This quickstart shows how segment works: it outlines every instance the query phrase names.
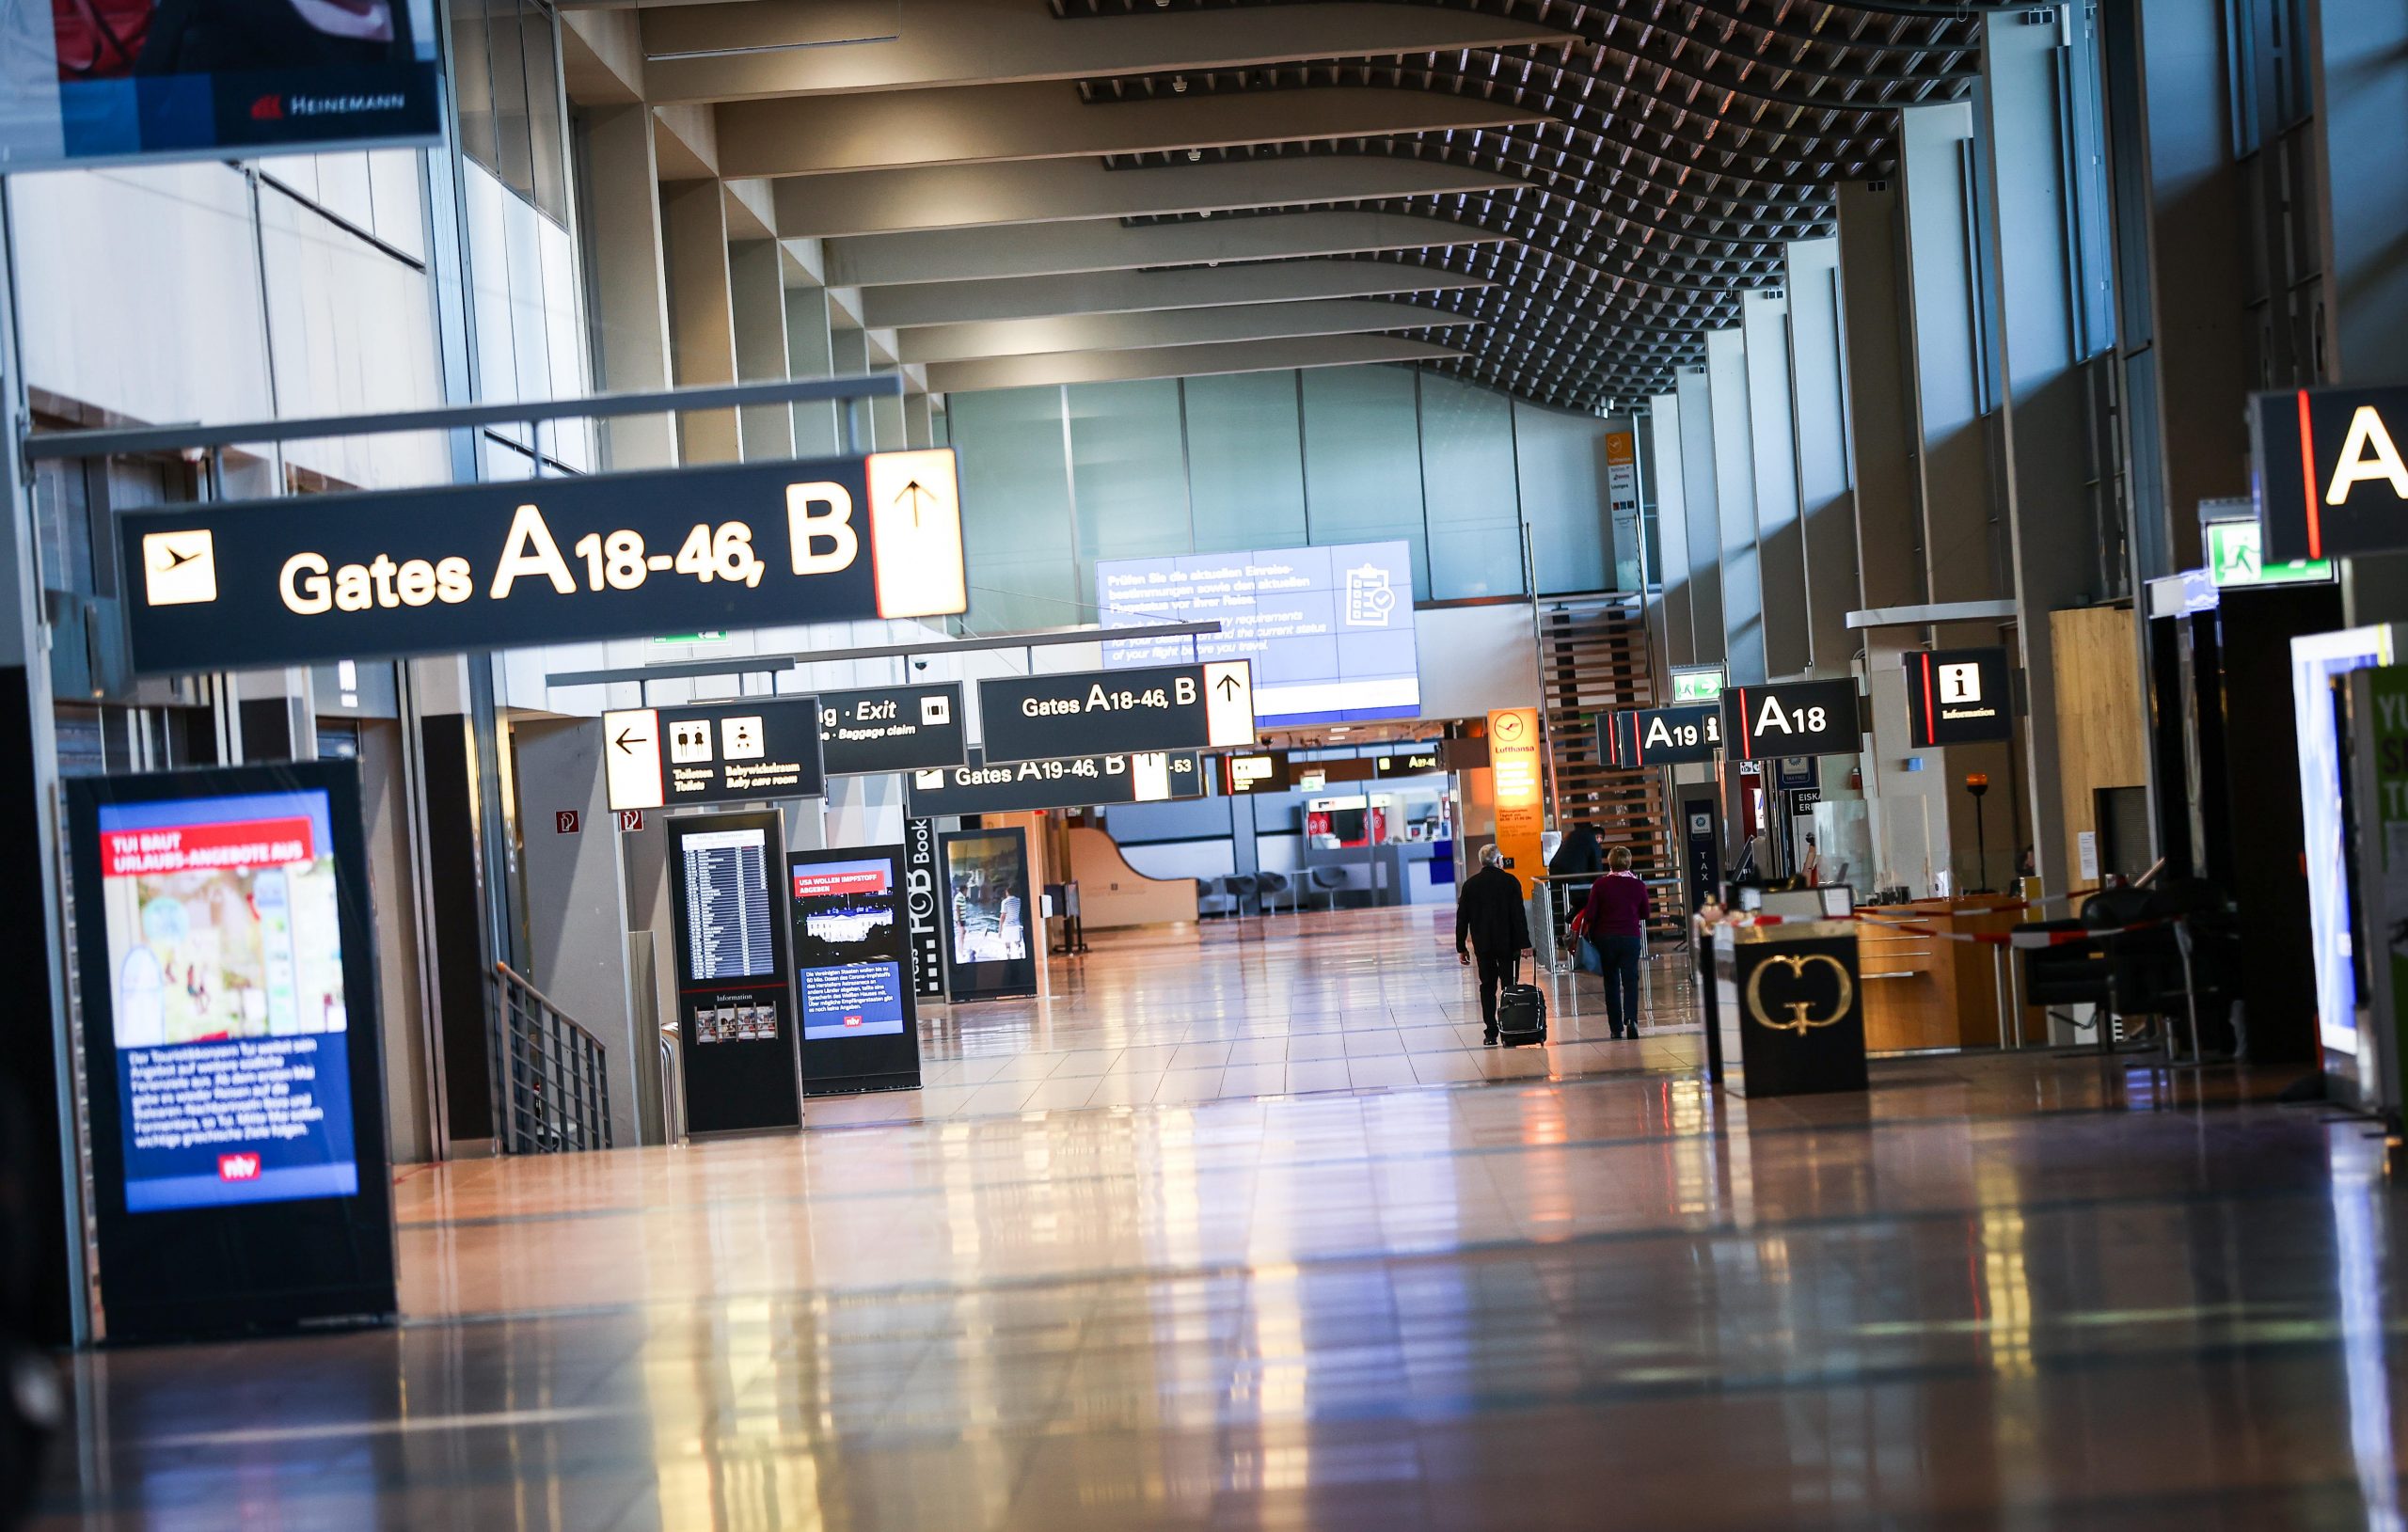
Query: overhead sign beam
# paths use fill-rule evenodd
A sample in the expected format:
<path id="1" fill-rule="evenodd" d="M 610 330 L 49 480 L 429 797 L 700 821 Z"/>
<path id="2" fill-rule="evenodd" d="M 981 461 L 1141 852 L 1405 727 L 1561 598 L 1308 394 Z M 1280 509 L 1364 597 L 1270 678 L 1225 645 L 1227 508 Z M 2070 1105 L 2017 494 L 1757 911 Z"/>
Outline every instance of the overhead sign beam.
<path id="1" fill-rule="evenodd" d="M 911 817 L 1039 811 L 1157 801 L 1201 797 L 1204 790 L 1199 757 L 1193 751 L 1079 754 L 990 764 L 974 750 L 966 765 L 914 773 L 909 780 L 908 811 Z"/>
<path id="2" fill-rule="evenodd" d="M 890 657 L 914 657 L 1096 642 L 1105 639 L 1196 637 L 1215 635 L 1223 630 L 1219 621 L 1160 624 L 1142 629 L 1114 629 L 1108 634 L 1094 626 L 1072 626 L 968 638 L 768 655 L 731 655 L 723 658 L 582 671 L 551 672 L 546 676 L 547 685 L 555 687 L 783 671 L 803 664 Z"/>
<path id="3" fill-rule="evenodd" d="M 347 658 L 478 651 L 683 631 L 960 613 L 968 602 L 954 454 L 943 449 L 802 463 L 739 466 L 237 503 L 188 503 L 119 515 L 120 567 L 139 573 L 125 600 L 135 673 L 152 675 L 293 665 Z"/>
<path id="4" fill-rule="evenodd" d="M 1038 760 L 1061 754 L 1187 750 L 1206 746 L 1248 746 L 1256 734 L 1250 662 L 1240 660 L 1190 665 L 988 679 L 979 684 L 984 754 L 990 761 Z"/>

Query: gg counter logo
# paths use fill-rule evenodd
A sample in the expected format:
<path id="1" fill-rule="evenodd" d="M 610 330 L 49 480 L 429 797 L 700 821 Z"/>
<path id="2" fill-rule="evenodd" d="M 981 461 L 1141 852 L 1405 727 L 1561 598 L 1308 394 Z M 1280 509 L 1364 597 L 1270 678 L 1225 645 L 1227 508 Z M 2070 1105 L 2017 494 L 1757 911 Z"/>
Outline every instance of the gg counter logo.
<path id="1" fill-rule="evenodd" d="M 1853 982 L 1845 966 L 1830 955 L 1819 954 L 1771 956 L 1753 970 L 1746 986 L 1746 1002 L 1751 1018 L 1770 1030 L 1804 1035 L 1810 1031 L 1834 1024 L 1846 1015 L 1853 1002 Z M 1828 965 L 1836 980 L 1836 994 L 1826 1015 L 1809 1016 L 1815 1006 L 1814 999 L 1793 999 L 1781 1003 L 1789 1016 L 1777 1019 L 1766 1011 L 1763 992 L 1766 976 L 1777 967 L 1787 968 L 1791 983 L 1783 988 L 1798 987 L 1809 968 Z"/>

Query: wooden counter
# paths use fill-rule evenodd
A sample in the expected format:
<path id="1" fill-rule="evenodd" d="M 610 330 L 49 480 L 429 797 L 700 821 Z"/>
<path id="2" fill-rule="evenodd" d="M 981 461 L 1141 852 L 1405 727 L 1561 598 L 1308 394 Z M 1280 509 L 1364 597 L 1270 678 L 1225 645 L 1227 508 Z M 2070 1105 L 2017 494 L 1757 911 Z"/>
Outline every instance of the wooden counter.
<path id="1" fill-rule="evenodd" d="M 2028 917 L 2025 912 L 1999 908 L 2015 902 L 2004 895 L 1916 901 L 1909 905 L 1860 908 L 1859 963 L 1867 1052 L 1877 1053 L 1908 1050 L 1999 1047 L 2015 1039 L 2001 1035 L 2001 986 L 2015 979 L 2002 965 L 2014 961 L 2011 949 L 1899 930 L 1876 922 L 1916 924 L 1939 932 L 2004 932 Z M 2044 1014 L 2027 1006 L 2021 1034 L 2027 1042 L 2046 1036 Z"/>

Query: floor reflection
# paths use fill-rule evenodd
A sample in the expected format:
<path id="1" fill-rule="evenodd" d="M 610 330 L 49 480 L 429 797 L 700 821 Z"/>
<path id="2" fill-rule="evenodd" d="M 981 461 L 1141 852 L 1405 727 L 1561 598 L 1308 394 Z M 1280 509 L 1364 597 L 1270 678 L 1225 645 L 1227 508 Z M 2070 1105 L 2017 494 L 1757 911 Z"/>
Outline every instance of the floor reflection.
<path id="1" fill-rule="evenodd" d="M 2281 1079 L 1993 1057 L 1883 1063 L 1869 1097 L 1728 1101 L 1669 1071 L 1041 1112 L 444 1170 L 406 1180 L 400 1196 L 410 1321 L 396 1333 L 103 1354 L 77 1362 L 78 1429 L 42 1494 L 40 1526 L 802 1530 L 1204 1526 L 2251 1528 L 2400 1525 L 2399 1240 L 2378 1141 L 2314 1108 L 2273 1104 Z"/>

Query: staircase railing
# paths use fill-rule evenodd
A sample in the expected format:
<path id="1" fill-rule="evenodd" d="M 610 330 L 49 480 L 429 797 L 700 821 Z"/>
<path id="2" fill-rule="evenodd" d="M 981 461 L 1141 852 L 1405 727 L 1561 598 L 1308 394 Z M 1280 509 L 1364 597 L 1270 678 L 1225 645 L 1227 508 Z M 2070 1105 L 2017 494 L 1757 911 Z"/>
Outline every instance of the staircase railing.
<path id="1" fill-rule="evenodd" d="M 611 1131 L 606 1056 L 602 1043 L 506 964 L 498 963 L 486 981 L 496 1134 L 499 1151 L 506 1154 L 552 1153 L 611 1147 Z"/>

